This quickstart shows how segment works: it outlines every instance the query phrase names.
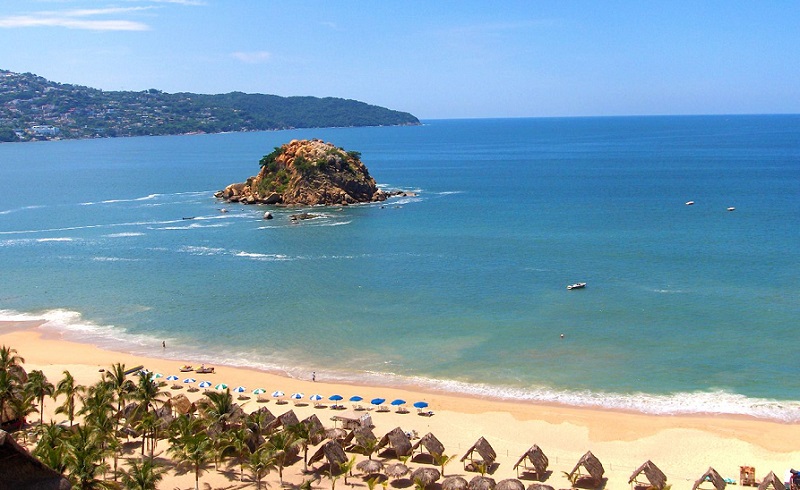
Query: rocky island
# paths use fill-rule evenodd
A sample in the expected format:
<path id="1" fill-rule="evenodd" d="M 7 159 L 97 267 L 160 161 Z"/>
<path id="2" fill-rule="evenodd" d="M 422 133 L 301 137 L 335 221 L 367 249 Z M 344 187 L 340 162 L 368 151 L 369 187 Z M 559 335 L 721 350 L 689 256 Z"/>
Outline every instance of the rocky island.
<path id="1" fill-rule="evenodd" d="M 260 160 L 261 172 L 242 183 L 235 183 L 216 193 L 216 197 L 227 201 L 248 204 L 302 205 L 345 205 L 386 200 L 389 196 L 403 193 L 388 193 L 378 188 L 365 165 L 360 161 L 360 152 L 348 151 L 317 139 L 307 140 L 294 140 L 275 149 Z"/>

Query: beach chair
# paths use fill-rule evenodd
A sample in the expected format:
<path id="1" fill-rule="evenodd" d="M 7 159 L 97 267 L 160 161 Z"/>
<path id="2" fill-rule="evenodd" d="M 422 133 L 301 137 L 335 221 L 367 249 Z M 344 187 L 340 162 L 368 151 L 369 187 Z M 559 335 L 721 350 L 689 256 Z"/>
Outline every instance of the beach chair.
<path id="1" fill-rule="evenodd" d="M 245 394 L 240 394 L 237 398 L 237 400 L 245 401 L 246 400 L 250 400 L 250 396 L 249 396 Z"/>
<path id="2" fill-rule="evenodd" d="M 376 411 L 377 412 L 390 412 L 390 410 L 388 406 L 384 405 L 380 405 Z"/>
<path id="3" fill-rule="evenodd" d="M 179 390 L 183 389 L 183 386 L 181 385 L 176 383 L 177 384 L 173 384 L 171 387 L 172 390 Z"/>
<path id="4" fill-rule="evenodd" d="M 262 395 L 258 395 L 257 399 L 257 403 L 267 403 L 269 400 L 270 399 Z"/>

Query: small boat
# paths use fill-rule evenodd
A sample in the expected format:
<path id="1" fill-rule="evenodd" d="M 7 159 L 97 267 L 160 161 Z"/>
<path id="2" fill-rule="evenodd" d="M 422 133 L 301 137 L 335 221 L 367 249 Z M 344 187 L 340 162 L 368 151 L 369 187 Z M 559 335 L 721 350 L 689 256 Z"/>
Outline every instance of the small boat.
<path id="1" fill-rule="evenodd" d="M 213 367 L 204 367 L 203 365 L 203 367 L 196 369 L 195 372 L 201 374 L 208 374 L 215 373 L 215 368 Z"/>
<path id="2" fill-rule="evenodd" d="M 185 365 L 180 368 L 180 372 L 189 372 L 194 370 L 192 366 L 190 365 Z"/>
<path id="3" fill-rule="evenodd" d="M 695 204 L 695 202 L 693 201 L 687 201 L 685 204 L 685 205 L 690 206 Z"/>
<path id="4" fill-rule="evenodd" d="M 569 290 L 577 289 L 581 289 L 586 287 L 586 283 L 584 282 L 580 283 L 577 283 L 568 285 L 567 288 Z"/>
<path id="5" fill-rule="evenodd" d="M 735 207 L 729 207 L 728 206 L 727 211 L 731 212 L 729 211 L 734 211 L 735 209 Z"/>

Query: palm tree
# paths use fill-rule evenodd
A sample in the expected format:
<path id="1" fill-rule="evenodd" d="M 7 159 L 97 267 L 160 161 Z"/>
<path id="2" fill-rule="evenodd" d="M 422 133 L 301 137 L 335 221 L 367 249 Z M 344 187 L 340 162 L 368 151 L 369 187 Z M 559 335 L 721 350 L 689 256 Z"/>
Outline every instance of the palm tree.
<path id="1" fill-rule="evenodd" d="M 20 394 L 21 388 L 18 377 L 10 371 L 6 370 L 0 370 L 0 423 L 2 420 L 6 413 L 6 407 L 10 405 L 12 401 L 18 398 Z"/>
<path id="2" fill-rule="evenodd" d="M 25 386 L 25 390 L 38 399 L 38 410 L 40 414 L 40 425 L 43 424 L 44 402 L 44 398 L 47 396 L 53 396 L 55 392 L 55 386 L 48 381 L 44 373 L 40 370 L 33 370 L 28 375 L 28 379 L 24 386 Z"/>
<path id="3" fill-rule="evenodd" d="M 75 399 L 85 388 L 81 385 L 76 385 L 73 377 L 67 370 L 63 371 L 64 377 L 56 386 L 56 396 L 64 394 L 66 398 L 63 404 L 56 408 L 56 413 L 62 413 L 67 415 L 70 422 L 70 428 L 73 424 L 75 412 Z"/>
<path id="4" fill-rule="evenodd" d="M 288 431 L 284 430 L 275 433 L 269 438 L 265 444 L 274 452 L 274 456 L 278 467 L 280 484 L 283 485 L 282 475 L 282 471 L 291 450 L 297 446 L 298 442 L 294 435 Z"/>
<path id="5" fill-rule="evenodd" d="M 142 439 L 142 445 L 141 452 L 143 458 L 146 446 L 150 448 L 150 456 L 152 460 L 155 444 L 155 433 L 160 422 L 154 412 L 146 412 L 137 420 L 136 429 L 140 432 Z M 151 440 L 149 447 L 147 444 L 148 436 Z"/>
<path id="6" fill-rule="evenodd" d="M 151 379 L 146 375 L 141 375 L 134 391 L 131 397 L 139 403 L 139 410 L 149 411 L 156 408 L 156 403 L 162 403 L 168 395 L 161 391 L 165 383 L 156 381 Z"/>
<path id="7" fill-rule="evenodd" d="M 60 473 L 64 472 L 66 468 L 64 455 L 66 451 L 65 446 L 65 439 L 66 429 L 61 425 L 52 421 L 48 424 L 44 425 L 39 425 L 35 430 L 39 438 L 37 445 L 31 453 L 50 468 Z"/>
<path id="8" fill-rule="evenodd" d="M 198 431 L 200 432 L 184 434 L 177 440 L 177 444 L 173 444 L 169 449 L 174 455 L 180 464 L 191 466 L 195 472 L 196 482 L 195 490 L 199 490 L 199 477 L 213 459 L 213 442 L 206 432 Z"/>
<path id="9" fill-rule="evenodd" d="M 198 402 L 199 407 L 203 414 L 211 423 L 219 426 L 222 432 L 228 430 L 228 422 L 235 412 L 235 405 L 229 388 L 224 392 L 207 392 L 204 398 Z"/>
<path id="10" fill-rule="evenodd" d="M 16 349 L 3 345 L 0 349 L 0 371 L 11 371 L 15 367 L 20 367 L 26 361 L 21 356 L 17 355 Z"/>
<path id="11" fill-rule="evenodd" d="M 440 466 L 441 470 L 441 476 L 443 477 L 445 476 L 444 471 L 445 466 L 457 458 L 457 455 L 450 455 L 450 456 L 443 454 L 432 454 L 433 461 L 436 465 Z"/>
<path id="12" fill-rule="evenodd" d="M 235 429 L 231 429 L 224 433 L 219 440 L 219 448 L 220 456 L 223 457 L 228 453 L 232 453 L 233 457 L 239 461 L 240 467 L 240 481 L 243 481 L 244 469 L 244 462 L 250 452 L 250 448 L 248 444 L 252 437 L 252 433 L 247 427 L 242 427 Z"/>
<path id="13" fill-rule="evenodd" d="M 286 429 L 294 436 L 297 442 L 302 448 L 304 455 L 304 467 L 303 472 L 308 473 L 307 458 L 308 449 L 312 438 L 311 425 L 301 422 L 300 423 L 288 426 Z"/>
<path id="14" fill-rule="evenodd" d="M 98 479 L 99 471 L 106 471 L 106 466 L 103 462 L 103 452 L 98 443 L 98 432 L 90 427 L 81 424 L 66 441 L 66 465 L 69 472 L 69 477 L 75 488 L 84 490 L 106 488 L 111 487 L 107 483 Z"/>
<path id="15" fill-rule="evenodd" d="M 121 480 L 126 489 L 133 490 L 156 490 L 158 484 L 163 478 L 166 469 L 157 463 L 150 459 L 142 459 L 141 462 L 133 461 L 128 461 L 129 469 L 121 471 Z"/>
<path id="16" fill-rule="evenodd" d="M 376 451 L 380 443 L 379 439 L 364 439 L 358 444 L 358 448 L 362 450 L 364 454 L 368 456 L 368 459 L 371 459 L 372 454 Z"/>
<path id="17" fill-rule="evenodd" d="M 125 364 L 117 363 L 112 365 L 110 369 L 106 370 L 104 374 L 104 378 L 116 396 L 117 406 L 117 414 L 121 411 L 124 404 L 129 394 L 134 390 L 135 386 L 132 381 L 127 379 Z"/>
<path id="18" fill-rule="evenodd" d="M 339 463 L 339 468 L 344 478 L 345 485 L 348 485 L 347 480 L 348 474 L 352 476 L 352 471 L 354 467 L 356 462 L 356 458 L 352 457 L 351 459 L 343 463 Z"/>
<path id="19" fill-rule="evenodd" d="M 261 444 L 255 451 L 251 453 L 244 463 L 244 465 L 252 474 L 257 483 L 256 490 L 260 490 L 261 481 L 271 470 L 275 469 L 276 462 L 273 451 L 265 444 Z"/>

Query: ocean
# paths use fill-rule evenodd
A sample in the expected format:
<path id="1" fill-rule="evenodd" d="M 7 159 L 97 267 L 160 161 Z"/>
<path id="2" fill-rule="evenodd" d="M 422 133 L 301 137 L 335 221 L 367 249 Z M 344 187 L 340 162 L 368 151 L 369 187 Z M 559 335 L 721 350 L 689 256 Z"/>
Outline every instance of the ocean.
<path id="1" fill-rule="evenodd" d="M 800 364 L 796 349 L 800 311 L 800 115 L 430 120 L 417 127 L 348 128 L 48 142 L 0 145 L 0 320 L 45 318 L 44 332 L 133 353 L 258 368 L 298 377 L 380 385 L 408 385 L 480 396 L 667 414 L 698 413 L 737 414 L 800 423 Z M 381 187 L 414 191 L 419 195 L 359 206 L 304 209 L 321 217 L 293 223 L 288 216 L 302 210 L 226 204 L 213 198 L 214 191 L 258 173 L 258 159 L 283 143 L 299 138 L 319 138 L 358 152 Z M 565 285 L 586 281 L 586 289 L 568 291 Z M 268 208 L 276 219 L 261 219 Z"/>

